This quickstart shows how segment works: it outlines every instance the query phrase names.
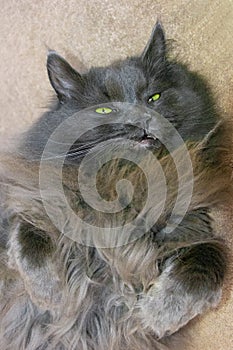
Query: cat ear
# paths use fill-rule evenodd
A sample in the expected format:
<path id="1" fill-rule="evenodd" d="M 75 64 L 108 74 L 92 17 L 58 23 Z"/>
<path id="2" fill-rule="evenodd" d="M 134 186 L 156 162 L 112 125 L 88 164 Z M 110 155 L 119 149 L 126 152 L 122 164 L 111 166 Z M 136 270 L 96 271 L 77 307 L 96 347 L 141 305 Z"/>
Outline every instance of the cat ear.
<path id="1" fill-rule="evenodd" d="M 141 56 L 144 63 L 149 66 L 162 63 L 165 62 L 166 54 L 166 43 L 164 31 L 160 22 L 158 21 L 157 21 L 150 38 Z"/>
<path id="2" fill-rule="evenodd" d="M 80 74 L 74 69 L 69 65 L 69 63 L 54 51 L 49 51 L 47 59 L 47 66 L 48 74 L 50 82 L 56 93 L 60 102 L 64 103 L 67 100 L 73 97 L 77 96 L 78 92 L 80 92 L 80 88 L 82 88 L 83 84 L 83 80 Z"/>

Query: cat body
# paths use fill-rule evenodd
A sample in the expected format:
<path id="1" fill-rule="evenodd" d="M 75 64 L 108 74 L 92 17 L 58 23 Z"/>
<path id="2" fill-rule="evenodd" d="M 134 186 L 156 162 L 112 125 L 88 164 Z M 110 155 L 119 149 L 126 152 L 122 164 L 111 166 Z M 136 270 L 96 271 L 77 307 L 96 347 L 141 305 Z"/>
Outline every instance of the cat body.
<path id="1" fill-rule="evenodd" d="M 58 104 L 38 120 L 22 138 L 17 150 L 11 154 L 1 155 L 1 209 L 1 262 L 0 335 L 1 349 L 60 350 L 113 350 L 169 349 L 169 337 L 175 333 L 197 315 L 218 304 L 227 267 L 227 256 L 225 244 L 215 231 L 214 221 L 211 215 L 212 208 L 224 202 L 230 181 L 230 171 L 223 158 L 227 147 L 222 147 L 222 134 L 226 135 L 224 127 L 216 127 L 217 115 L 208 89 L 202 79 L 182 65 L 167 58 L 165 37 L 161 25 L 157 23 L 150 39 L 141 56 L 127 59 L 105 68 L 94 68 L 81 76 L 62 58 L 54 52 L 49 53 L 47 66 L 50 81 L 58 97 Z M 95 211 L 84 202 L 78 176 L 91 188 L 92 172 L 81 168 L 84 157 L 102 142 L 106 142 L 107 147 L 99 149 L 98 156 L 109 147 L 124 159 L 107 162 L 97 175 L 97 189 L 110 205 L 117 197 L 124 208 L 115 214 Z M 115 227 L 126 227 L 143 209 L 148 197 L 147 180 L 142 171 L 146 169 L 148 177 L 156 182 L 155 205 L 149 206 L 148 211 L 160 204 L 159 189 L 164 183 L 160 173 L 160 166 L 165 175 L 167 194 L 159 219 L 146 231 L 144 222 L 137 221 L 129 236 L 129 241 L 120 241 L 124 235 L 101 235 L 104 228 L 113 232 Z M 187 149 L 193 169 L 193 189 L 190 201 L 182 218 L 177 214 L 171 224 L 176 227 L 171 231 L 166 229 L 174 207 L 179 187 L 178 164 L 187 185 L 190 175 L 184 155 Z M 62 181 L 64 192 L 74 213 L 90 224 L 100 228 L 86 245 L 85 239 L 89 234 L 71 221 L 72 215 L 66 210 L 61 192 L 52 186 L 61 173 L 55 160 L 62 158 Z M 163 116 L 179 133 L 186 142 L 169 152 L 161 140 L 166 139 L 168 129 L 159 124 L 159 115 Z M 45 151 L 48 145 L 53 146 L 57 130 L 61 124 L 67 126 L 72 118 L 77 116 L 79 128 L 71 128 L 66 131 L 51 153 Z M 129 191 L 116 192 L 116 185 L 119 179 L 126 179 L 134 185 L 133 201 L 134 207 L 128 204 Z M 126 144 L 130 140 L 130 154 L 143 155 L 138 162 L 140 166 L 136 167 L 127 161 L 128 150 L 121 146 Z M 68 139 L 83 127 L 84 132 L 71 142 L 63 159 L 60 151 Z M 156 166 L 148 156 L 148 152 L 157 158 Z M 49 181 L 43 183 L 43 173 Z M 72 238 L 66 227 L 71 227 Z"/>

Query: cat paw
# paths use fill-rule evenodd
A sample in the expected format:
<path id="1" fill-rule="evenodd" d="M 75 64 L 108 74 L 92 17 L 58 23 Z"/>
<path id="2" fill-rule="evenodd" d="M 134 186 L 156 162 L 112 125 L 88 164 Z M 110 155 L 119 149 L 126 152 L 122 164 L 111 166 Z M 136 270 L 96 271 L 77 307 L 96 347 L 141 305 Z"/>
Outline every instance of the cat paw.
<path id="1" fill-rule="evenodd" d="M 170 274 L 171 267 L 162 273 L 155 284 L 150 289 L 147 294 L 143 294 L 139 300 L 138 304 L 140 317 L 145 328 L 148 328 L 154 332 L 158 339 L 168 336 L 174 333 L 189 322 L 193 318 L 208 309 L 217 306 L 221 297 L 221 289 L 210 291 L 200 298 L 195 293 L 187 292 L 183 285 L 172 278 Z M 195 280 L 193 282 L 195 285 Z"/>
<path id="2" fill-rule="evenodd" d="M 38 269 L 38 271 L 34 270 L 32 275 L 30 276 L 30 280 L 28 280 L 28 276 L 24 276 L 24 282 L 25 288 L 31 299 L 36 305 L 45 310 L 50 309 L 57 309 L 61 305 L 62 299 L 62 288 L 61 283 L 58 278 L 53 275 L 47 271 L 42 269 Z"/>

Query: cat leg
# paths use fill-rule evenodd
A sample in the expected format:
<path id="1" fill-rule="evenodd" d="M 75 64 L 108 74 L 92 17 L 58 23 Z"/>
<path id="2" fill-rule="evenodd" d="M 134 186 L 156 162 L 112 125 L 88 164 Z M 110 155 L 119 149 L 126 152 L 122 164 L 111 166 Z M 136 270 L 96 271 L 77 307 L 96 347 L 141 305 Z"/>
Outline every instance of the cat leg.
<path id="1" fill-rule="evenodd" d="M 142 296 L 138 303 L 140 316 L 145 327 L 152 329 L 159 338 L 172 334 L 197 315 L 202 313 L 208 308 L 217 306 L 221 296 L 221 289 L 226 269 L 226 256 L 224 246 L 222 242 L 217 240 L 213 240 L 206 243 L 196 244 L 192 246 L 178 250 L 177 253 L 166 260 L 162 269 L 162 273 L 151 287 L 147 293 Z"/>
<path id="2" fill-rule="evenodd" d="M 24 283 L 25 287 L 33 302 L 44 309 L 50 309 L 58 306 L 61 301 L 62 293 L 61 294 L 62 289 L 61 284 L 53 258 L 54 248 L 53 242 L 46 232 L 40 230 L 28 223 L 17 223 L 12 231 L 11 229 L 8 253 L 9 261 L 9 267 L 18 271 L 20 274 Z"/>

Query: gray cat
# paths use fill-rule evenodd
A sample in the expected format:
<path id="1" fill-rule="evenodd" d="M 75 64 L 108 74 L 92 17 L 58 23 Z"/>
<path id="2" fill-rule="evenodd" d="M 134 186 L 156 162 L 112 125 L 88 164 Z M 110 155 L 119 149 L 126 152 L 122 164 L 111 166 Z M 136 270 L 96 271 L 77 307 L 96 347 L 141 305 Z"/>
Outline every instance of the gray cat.
<path id="1" fill-rule="evenodd" d="M 211 212 L 213 207 L 226 200 L 225 195 L 231 177 L 224 156 L 227 151 L 226 140 L 226 131 L 223 126 L 216 127 L 218 118 L 209 89 L 202 78 L 188 70 L 186 66 L 169 58 L 162 24 L 157 23 L 149 41 L 141 55 L 117 62 L 108 67 L 91 69 L 82 75 L 73 69 L 66 61 L 53 51 L 49 53 L 47 64 L 49 79 L 57 95 L 57 103 L 23 135 L 16 151 L 1 156 L 1 259 L 0 336 L 1 350 L 113 350 L 170 349 L 178 346 L 168 344 L 176 332 L 198 314 L 218 304 L 227 267 L 227 250 L 224 243 L 215 230 Z M 134 186 L 133 206 L 126 204 L 118 214 L 98 213 L 85 203 L 82 197 L 77 178 L 84 156 L 103 141 L 117 147 L 128 140 L 136 144 L 132 148 L 138 155 L 148 151 L 155 155 L 164 171 L 167 185 L 167 196 L 164 208 L 159 218 L 148 230 L 139 222 L 131 232 L 128 244 L 102 245 L 93 240 L 89 246 L 70 238 L 65 231 L 71 220 L 64 206 L 59 192 L 53 191 L 53 181 L 45 188 L 49 209 L 63 229 L 59 230 L 52 220 L 43 203 L 39 179 L 41 161 L 48 141 L 60 125 L 79 113 L 85 117 L 86 107 L 89 112 L 87 120 L 79 119 L 80 126 L 88 124 L 88 131 L 70 144 L 64 159 L 62 178 L 64 191 L 74 212 L 88 222 L 112 228 L 115 222 L 124 226 L 142 210 L 147 198 L 146 180 L 141 169 L 148 169 L 159 185 L 156 170 L 147 158 L 140 158 L 141 170 L 124 159 L 111 162 L 104 165 L 97 178 L 98 190 L 105 199 L 111 202 L 116 198 L 115 187 L 119 179 L 128 179 Z M 176 201 L 178 181 L 174 154 L 184 169 L 183 178 L 188 177 L 188 170 L 182 157 L 184 147 L 188 148 L 193 168 L 194 189 L 191 200 L 183 218 L 177 217 L 178 223 L 173 231 L 165 230 Z M 158 126 L 158 138 L 152 126 L 153 117 L 159 123 L 159 113 L 179 132 L 185 142 L 170 154 L 163 140 L 173 139 L 162 126 Z M 50 180 L 56 178 L 58 171 L 55 160 L 61 156 L 59 142 L 48 162 L 42 163 Z M 65 145 L 66 138 L 76 133 L 71 126 L 60 145 Z M 124 204 L 129 194 L 122 191 L 120 201 Z M 91 174 L 84 172 L 86 184 L 91 178 Z M 76 234 L 80 229 L 71 225 Z M 97 124 L 100 117 L 104 125 Z M 121 118 L 127 115 L 128 120 Z"/>

